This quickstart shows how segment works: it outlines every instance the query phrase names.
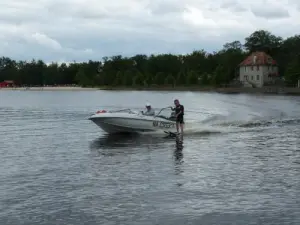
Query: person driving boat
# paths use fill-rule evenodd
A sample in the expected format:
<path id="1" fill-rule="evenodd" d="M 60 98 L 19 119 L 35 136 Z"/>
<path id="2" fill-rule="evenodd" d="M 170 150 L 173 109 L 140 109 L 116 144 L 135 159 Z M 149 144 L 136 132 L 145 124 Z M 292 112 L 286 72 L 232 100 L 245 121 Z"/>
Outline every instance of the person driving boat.
<path id="1" fill-rule="evenodd" d="M 152 116 L 156 115 L 155 114 L 155 112 L 153 108 L 152 108 L 150 103 L 147 103 L 146 106 L 146 111 L 144 112 L 143 110 L 142 113 L 143 115 Z"/>

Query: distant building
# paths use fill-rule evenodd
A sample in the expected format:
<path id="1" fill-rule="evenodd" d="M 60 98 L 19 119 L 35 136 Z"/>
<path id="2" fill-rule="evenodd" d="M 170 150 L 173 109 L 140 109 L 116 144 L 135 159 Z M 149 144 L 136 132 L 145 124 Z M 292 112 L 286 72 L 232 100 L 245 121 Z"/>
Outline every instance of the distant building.
<path id="1" fill-rule="evenodd" d="M 0 88 L 7 87 L 13 87 L 14 85 L 14 81 L 10 80 L 6 80 L 2 82 L 0 82 Z"/>
<path id="2" fill-rule="evenodd" d="M 278 76 L 278 68 L 277 63 L 272 57 L 267 54 L 263 52 L 254 52 L 239 64 L 239 79 L 244 86 L 247 87 L 261 87 L 268 83 L 272 83 Z"/>

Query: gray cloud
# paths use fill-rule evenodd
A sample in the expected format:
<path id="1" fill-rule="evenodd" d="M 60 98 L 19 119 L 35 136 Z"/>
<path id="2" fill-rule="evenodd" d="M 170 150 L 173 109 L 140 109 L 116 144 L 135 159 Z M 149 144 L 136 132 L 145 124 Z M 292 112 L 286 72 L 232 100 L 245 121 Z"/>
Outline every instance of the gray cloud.
<path id="1" fill-rule="evenodd" d="M 159 0 L 152 0 L 154 1 L 150 1 L 150 2 L 147 6 L 153 14 L 159 15 L 174 14 L 179 14 L 183 12 L 185 8 L 185 3 L 184 1 L 176 0 L 167 0 L 163 1 Z"/>
<path id="2" fill-rule="evenodd" d="M 226 41 L 241 40 L 257 29 L 267 29 L 278 34 L 293 35 L 296 30 L 300 30 L 299 13 L 290 13 L 290 17 L 285 20 L 268 20 L 262 24 L 260 17 L 276 18 L 276 12 L 270 7 L 263 11 L 258 7 L 265 3 L 261 0 L 247 4 L 241 0 L 216 0 L 212 2 L 204 0 L 168 0 L 164 1 L 154 0 L 64 0 L 12 0 L 7 2 L 1 1 L 0 6 L 0 55 L 7 56 L 18 59 L 26 59 L 39 58 L 48 61 L 65 61 L 95 59 L 99 60 L 104 56 L 110 56 L 115 54 L 130 55 L 140 53 L 145 54 L 169 52 L 176 53 L 183 53 L 202 48 L 208 51 L 213 51 L 221 48 Z M 285 8 L 291 12 L 295 7 L 289 8 L 280 1 L 276 3 L 276 7 L 281 9 L 281 18 L 287 15 Z"/>
<path id="3" fill-rule="evenodd" d="M 299 11 L 300 11 L 300 1 L 298 0 L 287 0 L 287 3 L 290 7 L 295 8 Z"/>
<path id="4" fill-rule="evenodd" d="M 228 1 L 223 1 L 220 6 L 222 8 L 232 10 L 234 12 L 243 12 L 248 10 L 238 1 L 234 0 L 226 0 Z"/>
<path id="5" fill-rule="evenodd" d="M 252 12 L 255 16 L 267 19 L 279 19 L 286 18 L 290 17 L 290 15 L 288 11 L 282 8 L 280 8 L 269 6 L 271 7 L 255 7 L 251 9 Z"/>

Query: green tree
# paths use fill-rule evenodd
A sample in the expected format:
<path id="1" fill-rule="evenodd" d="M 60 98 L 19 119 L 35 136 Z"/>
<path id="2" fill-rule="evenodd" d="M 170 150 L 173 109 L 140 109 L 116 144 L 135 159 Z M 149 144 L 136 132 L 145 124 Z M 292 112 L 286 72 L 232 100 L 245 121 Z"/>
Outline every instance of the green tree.
<path id="1" fill-rule="evenodd" d="M 79 84 L 83 86 L 84 87 L 89 86 L 91 84 L 91 80 L 87 77 L 85 71 L 81 68 L 77 73 L 75 79 L 78 83 Z"/>
<path id="2" fill-rule="evenodd" d="M 227 43 L 223 45 L 223 48 L 225 51 L 230 50 L 242 51 L 243 47 L 242 43 L 239 41 L 232 41 L 234 42 Z"/>
<path id="3" fill-rule="evenodd" d="M 275 55 L 274 54 L 281 46 L 283 40 L 282 37 L 276 36 L 270 32 L 265 30 L 258 30 L 254 32 L 250 35 L 251 36 L 245 38 L 245 42 L 244 46 L 249 52 L 258 51 L 264 51 L 271 55 Z"/>
<path id="4" fill-rule="evenodd" d="M 197 73 L 198 72 L 192 71 L 190 71 L 187 76 L 186 79 L 186 84 L 190 86 L 198 85 L 198 81 L 199 77 Z"/>
<path id="5" fill-rule="evenodd" d="M 126 70 L 124 73 L 124 74 L 122 78 L 122 86 L 132 86 L 133 84 L 132 73 L 134 73 L 130 70 Z"/>
<path id="6" fill-rule="evenodd" d="M 164 83 L 165 85 L 170 86 L 170 85 L 174 87 L 176 84 L 176 79 L 171 75 L 173 74 L 170 74 L 165 78 Z"/>
<path id="7" fill-rule="evenodd" d="M 185 80 L 186 76 L 183 70 L 182 70 L 177 74 L 176 81 L 176 85 L 178 86 L 182 86 L 186 84 L 186 78 Z"/>
<path id="8" fill-rule="evenodd" d="M 142 86 L 145 86 L 144 81 L 145 79 L 142 73 L 138 72 L 137 72 L 133 78 L 132 82 L 132 86 L 140 86 L 138 87 Z"/>
<path id="9" fill-rule="evenodd" d="M 297 83 L 300 78 L 300 54 L 299 56 L 295 58 L 288 64 L 287 69 L 286 67 L 285 77 L 284 77 L 287 84 L 293 86 L 297 85 Z"/>
<path id="10" fill-rule="evenodd" d="M 115 77 L 113 82 L 113 86 L 120 86 L 122 83 L 123 77 L 123 73 L 120 71 L 118 71 Z"/>
<path id="11" fill-rule="evenodd" d="M 166 77 L 165 73 L 161 72 L 158 72 L 154 78 L 153 80 L 153 84 L 158 85 L 164 85 L 164 82 Z"/>

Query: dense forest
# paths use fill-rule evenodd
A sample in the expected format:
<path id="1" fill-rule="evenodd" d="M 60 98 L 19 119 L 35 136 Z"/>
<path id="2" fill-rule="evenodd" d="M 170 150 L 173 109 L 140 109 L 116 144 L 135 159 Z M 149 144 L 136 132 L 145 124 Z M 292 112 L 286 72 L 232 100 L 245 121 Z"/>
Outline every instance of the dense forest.
<path id="1" fill-rule="evenodd" d="M 238 75 L 238 64 L 253 51 L 264 51 L 274 58 L 278 62 L 280 76 L 283 77 L 287 85 L 295 85 L 300 76 L 300 34 L 284 39 L 269 32 L 264 30 L 259 30 L 244 39 L 244 43 L 237 41 L 224 44 L 223 49 L 217 52 L 208 53 L 203 50 L 199 50 L 185 55 L 164 54 L 154 55 L 137 55 L 130 57 L 115 56 L 109 57 L 105 57 L 101 60 L 84 62 L 79 63 L 75 62 L 68 64 L 60 64 L 55 63 L 47 64 L 41 60 L 23 61 L 18 61 L 5 57 L 0 58 L 0 82 L 4 80 L 14 80 L 17 85 L 26 86 L 61 85 L 76 84 L 82 86 L 181 86 L 199 85 L 208 86 L 216 86 L 228 84 Z"/>

